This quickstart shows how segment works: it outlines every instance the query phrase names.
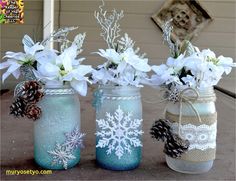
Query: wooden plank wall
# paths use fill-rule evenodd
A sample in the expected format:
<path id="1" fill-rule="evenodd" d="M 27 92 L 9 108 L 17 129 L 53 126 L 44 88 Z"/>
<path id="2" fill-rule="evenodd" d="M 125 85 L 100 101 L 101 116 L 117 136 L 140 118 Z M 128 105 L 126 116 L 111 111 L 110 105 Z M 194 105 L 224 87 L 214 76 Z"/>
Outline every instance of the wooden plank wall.
<path id="1" fill-rule="evenodd" d="M 136 41 L 136 45 L 140 47 L 142 51 L 146 52 L 151 64 L 159 64 L 165 62 L 166 58 L 169 54 L 167 46 L 163 44 L 161 31 L 150 18 L 152 14 L 158 11 L 164 2 L 164 0 L 122 0 L 118 1 L 110 0 L 105 1 L 107 9 L 110 11 L 114 8 L 118 10 L 124 10 L 125 16 L 121 22 L 122 31 L 127 33 Z M 202 5 L 209 13 L 213 17 L 214 21 L 203 30 L 198 36 L 193 39 L 193 43 L 200 47 L 201 49 L 210 47 L 209 48 L 216 52 L 218 56 L 222 54 L 236 59 L 236 28 L 236 0 L 200 0 Z M 98 8 L 102 1 L 75 1 L 61 0 L 60 22 L 61 26 L 67 26 L 76 25 L 80 27 L 79 31 L 87 31 L 87 37 L 83 54 L 87 57 L 89 63 L 96 65 L 101 62 L 98 56 L 90 54 L 100 48 L 105 48 L 106 46 L 102 38 L 99 36 L 100 30 L 93 15 L 94 11 L 99 9 Z M 235 92 L 235 83 L 236 71 L 233 71 L 230 76 L 221 81 L 220 86 L 221 86 L 231 91 Z"/>
<path id="2" fill-rule="evenodd" d="M 161 32 L 154 22 L 150 18 L 152 14 L 159 10 L 165 0 L 105 0 L 106 7 L 110 12 L 114 7 L 118 10 L 122 9 L 125 13 L 125 17 L 121 20 L 121 25 L 123 32 L 127 32 L 136 42 L 136 45 L 140 47 L 143 52 L 146 52 L 150 60 L 150 64 L 159 64 L 165 62 L 165 61 L 169 54 L 167 46 L 163 44 Z M 232 57 L 236 60 L 236 28 L 236 0 L 200 0 L 203 7 L 208 10 L 209 14 L 213 17 L 214 21 L 203 30 L 198 36 L 193 39 L 193 43 L 202 48 L 209 48 L 216 52 L 217 55 L 223 55 Z M 61 0 L 56 2 L 55 27 L 62 26 L 79 26 L 79 31 L 87 33 L 86 43 L 85 41 L 83 55 L 87 57 L 86 63 L 88 64 L 97 65 L 102 62 L 101 58 L 90 53 L 96 51 L 100 48 L 106 48 L 106 44 L 100 36 L 100 29 L 94 17 L 94 12 L 102 2 L 98 0 Z M 15 43 L 21 41 L 15 39 L 22 36 L 25 32 L 29 32 L 32 25 L 25 24 L 23 28 L 19 30 L 12 28 L 11 34 L 7 32 L 8 28 L 6 28 L 4 35 L 1 40 L 4 45 L 1 50 L 3 52 L 10 49 L 21 50 L 21 48 Z M 226 78 L 219 84 L 223 87 L 234 92 L 235 92 L 235 80 L 236 70 L 230 76 Z M 42 12 L 40 8 L 35 11 L 30 10 L 29 12 L 36 13 L 31 16 L 40 16 Z M 35 19 L 31 18 L 31 23 L 35 23 Z M 39 5 L 41 3 L 39 2 L 34 3 Z M 76 33 L 72 33 L 72 37 Z M 58 15 L 60 16 L 58 20 Z"/>

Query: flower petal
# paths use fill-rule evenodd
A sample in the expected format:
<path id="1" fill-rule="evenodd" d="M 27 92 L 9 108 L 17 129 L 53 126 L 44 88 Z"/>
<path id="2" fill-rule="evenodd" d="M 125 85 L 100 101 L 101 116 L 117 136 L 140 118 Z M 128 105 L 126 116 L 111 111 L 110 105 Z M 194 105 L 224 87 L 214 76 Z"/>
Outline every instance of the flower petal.
<path id="1" fill-rule="evenodd" d="M 87 82 L 85 81 L 72 80 L 70 83 L 71 84 L 71 88 L 72 86 L 80 95 L 85 96 L 86 96 L 87 92 Z"/>
<path id="2" fill-rule="evenodd" d="M 8 69 L 2 76 L 2 82 L 4 82 L 7 77 L 14 72 L 17 71 L 17 68 L 18 70 L 21 65 L 17 63 L 14 62 L 13 64 L 12 62 Z"/>

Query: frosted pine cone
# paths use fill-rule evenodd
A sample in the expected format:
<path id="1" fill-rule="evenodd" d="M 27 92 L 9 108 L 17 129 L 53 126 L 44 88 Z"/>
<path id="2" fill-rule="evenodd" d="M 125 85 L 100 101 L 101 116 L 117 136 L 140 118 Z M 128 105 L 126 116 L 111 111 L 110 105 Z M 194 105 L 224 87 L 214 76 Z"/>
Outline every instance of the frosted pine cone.
<path id="1" fill-rule="evenodd" d="M 40 82 L 34 81 L 28 81 L 26 82 L 25 83 L 23 89 L 22 94 L 21 96 L 28 102 L 33 103 L 37 103 L 44 95 L 44 93 L 42 91 L 42 86 L 38 83 Z"/>
<path id="2" fill-rule="evenodd" d="M 28 104 L 25 110 L 25 114 L 27 117 L 27 118 L 35 120 L 39 119 L 41 115 L 41 111 L 42 112 L 40 108 L 38 107 L 36 107 L 38 106 L 34 104 L 30 104 L 29 106 Z"/>
<path id="3" fill-rule="evenodd" d="M 169 121 L 165 119 L 160 119 L 156 121 L 155 122 L 152 127 L 150 133 L 152 137 L 152 138 L 156 138 L 158 141 L 161 140 L 164 142 L 167 138 L 168 137 L 171 135 L 171 129 Z"/>
<path id="4" fill-rule="evenodd" d="M 164 149 L 164 153 L 169 156 L 173 158 L 177 158 L 182 156 L 181 155 L 187 151 L 190 143 L 189 142 L 188 140 L 184 140 L 181 138 L 176 134 L 174 134 L 171 128 L 170 123 L 168 120 L 164 119 L 160 119 L 156 121 L 155 122 L 152 127 L 151 130 L 150 135 L 151 133 L 152 137 L 157 139 L 158 141 L 161 140 L 165 143 Z"/>
<path id="5" fill-rule="evenodd" d="M 172 134 L 172 136 L 168 138 L 165 144 L 164 151 L 164 153 L 167 153 L 165 154 L 171 157 L 174 158 L 182 157 L 180 156 L 187 151 L 190 143 L 189 142 L 188 140 L 184 140 L 180 138 L 177 134 Z"/>
<path id="6" fill-rule="evenodd" d="M 17 98 L 16 98 L 10 107 L 10 114 L 12 114 L 17 117 L 21 116 L 22 118 L 25 114 L 26 102 L 23 98 L 19 97 Z"/>

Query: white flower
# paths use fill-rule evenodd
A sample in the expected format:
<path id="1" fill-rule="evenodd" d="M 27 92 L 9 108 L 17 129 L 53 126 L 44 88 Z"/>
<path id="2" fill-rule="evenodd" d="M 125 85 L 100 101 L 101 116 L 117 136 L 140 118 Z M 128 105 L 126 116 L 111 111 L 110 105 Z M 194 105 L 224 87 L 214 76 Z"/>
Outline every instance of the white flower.
<path id="1" fill-rule="evenodd" d="M 179 71 L 183 68 L 186 61 L 186 59 L 185 59 L 183 54 L 179 55 L 176 59 L 171 57 L 168 58 L 167 61 L 166 65 L 173 68 L 175 73 L 179 73 Z"/>
<path id="2" fill-rule="evenodd" d="M 38 43 L 34 44 L 33 40 L 31 39 L 26 35 L 25 36 L 23 39 L 27 36 L 28 39 L 30 39 L 31 43 L 30 45 L 23 41 L 22 42 L 24 45 L 24 49 L 25 53 L 21 52 L 16 52 L 18 53 L 8 51 L 3 58 L 7 58 L 6 62 L 0 63 L 0 69 L 3 69 L 8 68 L 8 69 L 2 76 L 2 81 L 4 82 L 7 77 L 11 74 L 17 79 L 19 78 L 20 74 L 20 68 L 21 66 L 27 64 L 32 66 L 35 60 L 35 56 L 37 52 L 43 50 L 44 48 L 44 46 L 43 46 Z"/>
<path id="3" fill-rule="evenodd" d="M 135 68 L 136 70 L 145 72 L 149 72 L 151 69 L 151 68 L 148 64 L 148 59 L 146 58 L 141 58 L 137 55 L 135 53 L 133 49 L 134 48 L 129 48 L 119 56 L 122 58 L 120 59 L 126 62 L 128 64 Z"/>
<path id="4" fill-rule="evenodd" d="M 107 70 L 103 68 L 102 68 L 98 70 L 93 70 L 92 73 L 93 83 L 101 82 L 103 85 L 107 84 L 107 82 L 112 81 L 114 79 L 110 72 Z"/>
<path id="5" fill-rule="evenodd" d="M 229 57 L 225 57 L 221 55 L 221 56 L 218 57 L 219 62 L 217 64 L 218 66 L 222 66 L 224 69 L 225 74 L 227 75 L 231 72 L 232 68 L 232 67 L 236 67 L 236 63 L 233 63 L 233 59 Z"/>
<path id="6" fill-rule="evenodd" d="M 196 81 L 195 77 L 188 75 L 187 76 L 182 78 L 182 79 L 186 85 L 190 86 L 191 87 L 195 85 L 196 85 Z"/>
<path id="7" fill-rule="evenodd" d="M 117 53 L 114 49 L 110 49 L 102 50 L 104 49 L 99 49 L 99 52 L 95 52 L 98 54 L 102 57 L 106 58 L 107 60 L 112 62 L 116 64 L 119 64 L 121 61 L 119 53 Z"/>
<path id="8" fill-rule="evenodd" d="M 128 48 L 123 52 L 119 53 L 114 50 L 115 49 L 107 49 L 105 50 L 99 49 L 99 52 L 95 52 L 98 54 L 103 57 L 107 59 L 107 60 L 108 61 L 103 64 L 98 66 L 98 70 L 93 71 L 92 76 L 94 81 L 92 82 L 96 83 L 99 82 L 103 84 L 107 84 L 112 83 L 120 85 L 133 85 L 139 87 L 141 82 L 144 83 L 146 78 L 146 74 L 142 74 L 151 70 L 151 68 L 148 64 L 148 59 L 139 57 L 132 48 Z"/>
<path id="9" fill-rule="evenodd" d="M 168 85 L 169 84 L 171 83 L 182 84 L 180 80 L 179 79 L 178 75 L 175 71 L 174 67 L 168 67 L 167 65 L 163 64 L 159 66 L 152 66 L 152 70 L 157 74 L 155 75 L 153 75 L 150 80 L 151 81 L 153 85 L 158 86 L 164 84 Z"/>
<path id="10" fill-rule="evenodd" d="M 84 76 L 92 71 L 92 67 L 89 65 L 80 65 L 80 63 L 84 58 L 80 59 L 76 59 L 77 53 L 77 46 L 73 43 L 69 48 L 65 49 L 60 55 L 58 55 L 53 51 L 55 50 L 45 50 L 39 54 L 36 58 L 38 62 L 37 71 L 35 70 L 34 72 L 36 77 L 45 81 L 46 81 L 46 85 L 50 84 L 51 85 L 53 84 L 58 85 L 62 85 L 64 81 L 69 82 L 70 82 L 71 87 L 72 87 L 79 93 L 84 97 L 87 93 L 87 82 L 89 82 L 88 77 Z"/>
<path id="11" fill-rule="evenodd" d="M 216 58 L 216 56 L 214 52 L 209 49 L 205 49 L 203 50 L 200 52 L 199 52 L 201 56 L 205 57 L 206 58 Z"/>

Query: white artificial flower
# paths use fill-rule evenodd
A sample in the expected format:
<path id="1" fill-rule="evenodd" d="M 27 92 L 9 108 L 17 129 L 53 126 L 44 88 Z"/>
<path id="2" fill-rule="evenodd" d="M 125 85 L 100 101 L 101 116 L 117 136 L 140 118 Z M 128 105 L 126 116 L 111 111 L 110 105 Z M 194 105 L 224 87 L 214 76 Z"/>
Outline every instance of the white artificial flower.
<path id="1" fill-rule="evenodd" d="M 152 70 L 157 74 L 152 76 L 150 81 L 156 86 L 162 85 L 163 84 L 167 85 L 171 83 L 180 84 L 182 84 L 180 80 L 179 79 L 178 74 L 176 74 L 174 68 L 172 67 L 168 67 L 167 65 L 163 64 L 159 66 L 152 66 Z"/>
<path id="2" fill-rule="evenodd" d="M 51 85 L 55 84 L 56 85 L 62 85 L 64 81 L 69 82 L 71 86 L 72 87 L 79 93 L 84 97 L 87 93 L 87 82 L 89 82 L 88 78 L 85 75 L 89 73 L 93 70 L 91 66 L 89 65 L 80 65 L 80 62 L 84 59 L 76 59 L 77 53 L 77 46 L 73 44 L 69 48 L 65 49 L 60 55 L 55 54 L 54 50 L 45 50 L 38 55 L 36 60 L 38 61 L 37 70 L 34 71 L 36 77 L 46 82 L 46 85 L 50 84 Z"/>
<path id="3" fill-rule="evenodd" d="M 94 83 L 100 82 L 105 85 L 107 82 L 112 80 L 112 78 L 108 71 L 106 69 L 102 68 L 98 70 L 93 70 L 92 73 L 93 83 Z"/>
<path id="4" fill-rule="evenodd" d="M 224 69 L 225 74 L 227 75 L 231 72 L 232 68 L 232 67 L 236 67 L 236 63 L 233 63 L 233 59 L 229 57 L 225 57 L 221 55 L 221 56 L 218 57 L 218 61 L 219 60 L 217 64 L 217 66 L 222 66 Z"/>
<path id="5" fill-rule="evenodd" d="M 183 68 L 186 61 L 186 60 L 183 54 L 179 55 L 177 58 L 169 57 L 167 60 L 167 61 L 166 65 L 173 68 L 175 73 L 179 73 L 182 68 Z"/>
<path id="6" fill-rule="evenodd" d="M 7 77 L 11 74 L 17 79 L 19 78 L 20 74 L 20 67 L 25 64 L 33 65 L 33 64 L 35 60 L 35 56 L 37 52 L 43 50 L 44 48 L 44 46 L 40 45 L 39 42 L 35 44 L 34 44 L 33 40 L 28 37 L 26 34 L 25 36 L 27 36 L 29 40 L 30 39 L 30 45 L 28 44 L 24 41 L 22 41 L 24 46 L 24 49 L 25 53 L 21 52 L 16 52 L 18 53 L 8 51 L 3 58 L 7 58 L 6 62 L 0 63 L 0 69 L 3 69 L 8 68 L 8 69 L 2 76 L 2 82 L 4 82 Z M 22 39 L 24 40 L 25 37 Z"/>
<path id="7" fill-rule="evenodd" d="M 205 49 L 203 50 L 200 52 L 198 53 L 202 54 L 200 55 L 206 58 L 216 58 L 216 56 L 214 52 L 209 49 Z"/>
<path id="8" fill-rule="evenodd" d="M 107 60 L 112 62 L 116 64 L 119 64 L 121 61 L 119 53 L 117 53 L 114 49 L 110 49 L 102 50 L 104 49 L 99 49 L 99 52 L 95 52 L 98 54 L 102 57 L 106 58 Z"/>
<path id="9" fill-rule="evenodd" d="M 136 70 L 145 72 L 149 72 L 151 69 L 151 68 L 148 64 L 148 59 L 146 58 L 141 58 L 137 55 L 135 53 L 133 49 L 134 48 L 128 48 L 127 50 L 123 52 L 120 56 L 122 61 L 124 61 L 128 64 L 135 68 Z"/>
<path id="10" fill-rule="evenodd" d="M 190 56 L 186 58 L 185 57 L 185 62 L 184 66 L 185 70 L 190 70 L 193 75 L 197 76 L 199 73 L 204 72 L 207 70 L 207 63 L 201 55 L 200 57 L 198 53 L 195 53 Z"/>
<path id="11" fill-rule="evenodd" d="M 128 48 L 123 52 L 119 53 L 117 52 L 113 49 L 107 49 L 105 50 L 99 49 L 99 52 L 95 52 L 98 54 L 103 57 L 107 59 L 107 60 L 108 61 L 103 64 L 98 66 L 98 70 L 95 70 L 92 72 L 93 82 L 96 83 L 98 82 L 104 84 L 109 84 L 109 83 L 121 85 L 133 85 L 138 87 L 140 86 L 140 82 L 145 82 L 146 77 L 145 73 L 151 70 L 151 68 L 148 64 L 148 59 L 139 57 L 132 48 Z"/>
<path id="12" fill-rule="evenodd" d="M 162 64 L 158 66 L 155 65 L 151 67 L 154 72 L 158 75 L 160 76 L 161 75 L 165 72 L 166 72 L 168 68 L 167 65 L 163 64 Z"/>
<path id="13" fill-rule="evenodd" d="M 197 84 L 196 81 L 195 77 L 188 75 L 187 76 L 182 78 L 182 81 L 184 81 L 184 83 L 190 87 L 192 87 L 196 85 Z"/>

